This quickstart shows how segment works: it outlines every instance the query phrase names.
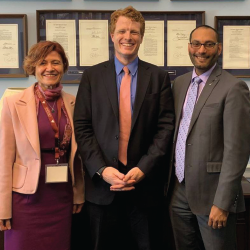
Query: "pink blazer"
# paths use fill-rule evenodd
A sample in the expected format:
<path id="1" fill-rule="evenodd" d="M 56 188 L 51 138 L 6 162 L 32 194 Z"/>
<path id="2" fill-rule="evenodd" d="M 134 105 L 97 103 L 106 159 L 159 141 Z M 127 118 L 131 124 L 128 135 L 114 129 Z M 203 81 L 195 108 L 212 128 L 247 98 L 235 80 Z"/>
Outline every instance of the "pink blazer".
<path id="1" fill-rule="evenodd" d="M 34 92 L 34 84 L 21 93 L 11 96 L 5 98 L 3 106 L 0 127 L 0 219 L 7 219 L 12 217 L 12 191 L 25 194 L 31 194 L 35 193 L 37 189 L 41 165 L 41 159 L 36 107 Z M 74 204 L 80 204 L 84 202 L 84 180 L 82 167 L 80 161 L 76 155 L 77 145 L 75 140 L 74 129 L 73 132 L 71 142 L 71 150 L 69 162 L 69 166 L 72 179 L 74 196 Z M 62 91 L 62 96 L 73 129 L 73 119 L 72 121 L 75 103 L 75 97 Z"/>

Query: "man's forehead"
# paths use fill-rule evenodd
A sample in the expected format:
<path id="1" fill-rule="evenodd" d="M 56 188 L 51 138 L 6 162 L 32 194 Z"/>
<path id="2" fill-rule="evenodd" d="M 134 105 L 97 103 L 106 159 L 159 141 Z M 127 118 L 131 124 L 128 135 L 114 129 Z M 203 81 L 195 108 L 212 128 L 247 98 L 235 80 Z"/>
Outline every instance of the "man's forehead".
<path id="1" fill-rule="evenodd" d="M 139 24 L 140 26 L 140 22 L 138 22 L 133 19 L 129 17 L 123 16 L 119 16 L 116 22 L 116 23 L 120 22 L 118 23 L 124 23 L 131 22 L 133 24 Z"/>
<path id="2" fill-rule="evenodd" d="M 212 40 L 216 40 L 216 32 L 215 34 L 214 30 L 207 28 L 200 28 L 196 29 L 193 33 L 191 38 L 193 39 L 191 40 L 208 40 L 208 41 Z"/>

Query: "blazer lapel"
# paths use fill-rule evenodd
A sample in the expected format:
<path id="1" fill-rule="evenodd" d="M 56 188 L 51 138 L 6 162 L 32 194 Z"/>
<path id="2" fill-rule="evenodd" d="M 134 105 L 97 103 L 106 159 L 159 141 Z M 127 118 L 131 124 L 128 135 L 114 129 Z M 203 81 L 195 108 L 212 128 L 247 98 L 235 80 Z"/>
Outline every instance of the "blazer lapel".
<path id="1" fill-rule="evenodd" d="M 133 112 L 131 129 L 131 132 L 133 128 L 137 118 L 142 104 L 148 87 L 150 81 L 150 77 L 151 73 L 149 69 L 149 66 L 145 65 L 139 58 L 138 65 L 138 70 L 137 83 L 136 94 Z"/>
<path id="2" fill-rule="evenodd" d="M 40 147 L 39 138 L 38 125 L 37 118 L 36 105 L 34 91 L 34 85 L 33 85 L 25 90 L 24 90 L 23 94 L 19 100 L 15 103 L 15 107 L 18 115 L 18 117 L 26 135 L 28 140 L 35 151 L 39 159 L 40 157 Z"/>
<path id="3" fill-rule="evenodd" d="M 222 72 L 221 68 L 217 65 L 209 77 L 203 90 L 202 91 L 200 96 L 194 108 L 193 114 L 191 120 L 188 133 L 187 136 L 188 136 L 200 113 L 207 100 L 214 88 L 216 86 L 220 79 L 219 76 L 220 76 Z"/>
<path id="4" fill-rule="evenodd" d="M 116 82 L 116 78 L 115 69 L 114 60 L 111 60 L 104 65 L 104 68 L 101 74 L 102 74 L 102 80 L 106 88 L 108 97 L 111 103 L 112 108 L 115 115 L 117 119 L 117 122 L 119 122 L 119 116 L 118 99 Z"/>
<path id="5" fill-rule="evenodd" d="M 75 100 L 73 96 L 66 94 L 63 90 L 62 92 L 62 98 L 64 102 L 65 107 L 67 111 L 68 115 L 71 125 L 73 125 L 73 115 L 75 103 Z"/>
<path id="6" fill-rule="evenodd" d="M 72 129 L 71 146 L 71 151 L 70 166 L 73 166 L 74 157 L 77 149 L 77 145 L 75 140 L 74 127 L 73 120 L 73 116 L 75 104 L 75 98 L 73 96 L 69 95 L 63 91 L 62 92 L 62 97 L 65 107 L 66 110 L 69 118 Z"/>

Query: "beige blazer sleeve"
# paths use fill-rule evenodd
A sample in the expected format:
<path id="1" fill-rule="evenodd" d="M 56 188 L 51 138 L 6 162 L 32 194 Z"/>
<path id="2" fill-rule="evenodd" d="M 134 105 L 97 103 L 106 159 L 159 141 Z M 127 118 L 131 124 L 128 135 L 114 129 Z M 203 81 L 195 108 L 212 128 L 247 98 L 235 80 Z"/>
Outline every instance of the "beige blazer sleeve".
<path id="1" fill-rule="evenodd" d="M 0 183 L 0 219 L 6 219 L 11 218 L 12 196 L 12 186 L 13 164 L 15 160 L 15 151 L 16 147 L 15 136 L 13 128 L 12 119 L 10 110 L 6 97 L 3 104 L 1 123 L 0 124 Z"/>

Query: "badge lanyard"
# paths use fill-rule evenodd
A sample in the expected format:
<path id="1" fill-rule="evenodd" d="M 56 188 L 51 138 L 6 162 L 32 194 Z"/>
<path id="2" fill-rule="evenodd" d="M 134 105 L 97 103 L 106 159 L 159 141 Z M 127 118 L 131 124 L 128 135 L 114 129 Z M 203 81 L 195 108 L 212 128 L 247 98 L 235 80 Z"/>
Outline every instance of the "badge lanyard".
<path id="1" fill-rule="evenodd" d="M 59 125 L 61 117 L 62 98 L 60 97 L 57 101 L 58 119 L 58 125 L 57 125 L 51 112 L 48 106 L 44 96 L 42 94 L 39 90 L 37 84 L 35 87 L 35 92 L 44 109 L 49 120 L 52 128 L 55 133 L 55 159 L 58 165 L 60 157 L 60 148 L 59 150 L 60 144 L 59 129 Z"/>

